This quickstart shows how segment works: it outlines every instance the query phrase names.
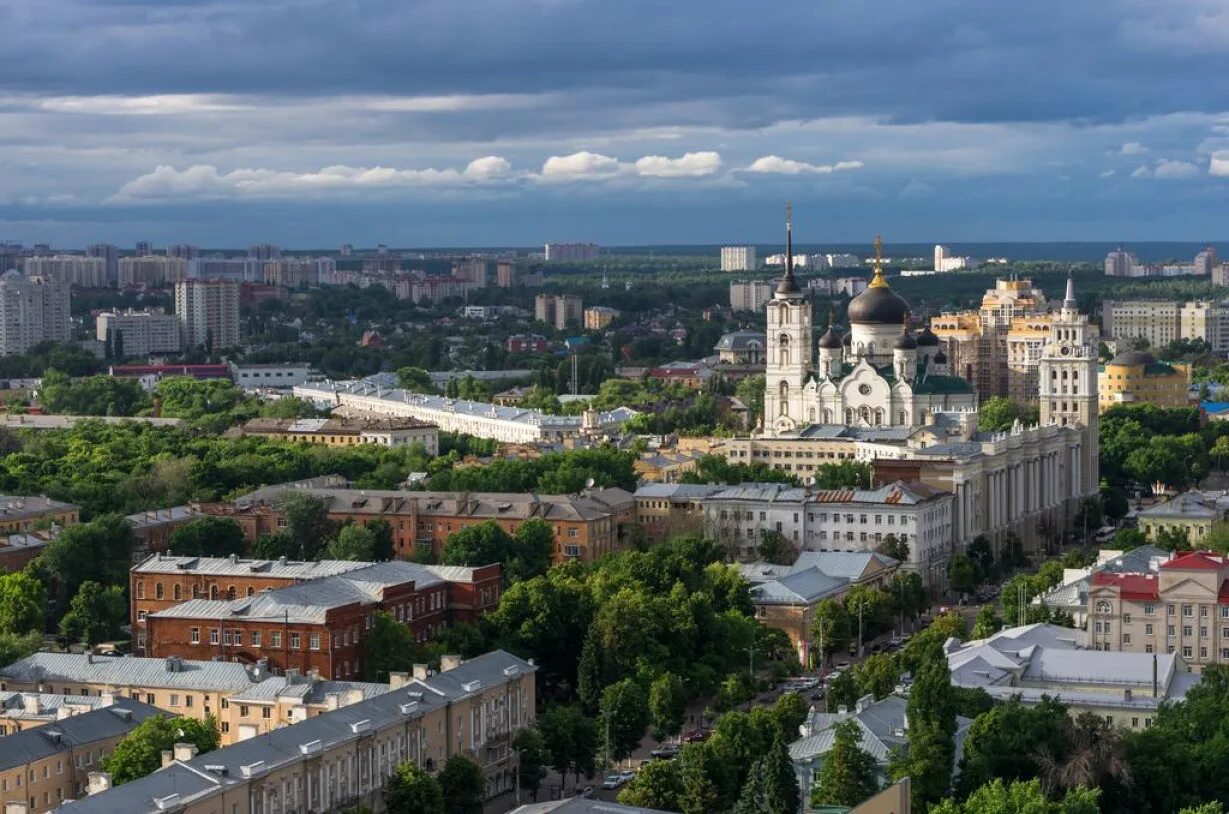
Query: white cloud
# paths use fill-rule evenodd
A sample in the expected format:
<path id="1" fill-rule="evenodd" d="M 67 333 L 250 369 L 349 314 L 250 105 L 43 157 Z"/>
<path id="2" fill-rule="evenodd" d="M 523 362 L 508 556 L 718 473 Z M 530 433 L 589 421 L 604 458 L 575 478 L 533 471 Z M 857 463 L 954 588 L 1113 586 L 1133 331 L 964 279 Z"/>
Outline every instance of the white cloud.
<path id="1" fill-rule="evenodd" d="M 400 169 L 385 167 L 357 167 L 337 165 L 303 173 L 245 168 L 222 172 L 212 165 L 194 165 L 182 170 L 165 164 L 126 183 L 108 201 L 115 202 L 179 199 L 262 198 L 299 197 L 325 192 L 390 189 L 430 186 L 457 186 L 470 182 L 503 179 L 511 176 L 511 164 L 497 155 L 473 160 L 462 173 L 454 169 Z"/>
<path id="2" fill-rule="evenodd" d="M 1147 165 L 1141 165 L 1131 173 L 1131 178 L 1147 178 L 1152 177 L 1152 171 Z"/>
<path id="3" fill-rule="evenodd" d="M 1229 176 L 1229 150 L 1223 150 L 1212 153 L 1209 168 L 1209 173 L 1214 176 Z"/>
<path id="4" fill-rule="evenodd" d="M 1148 152 L 1148 149 L 1138 142 L 1127 142 L 1122 144 L 1118 152 L 1122 155 L 1130 156 L 1141 155 Z"/>
<path id="5" fill-rule="evenodd" d="M 834 164 L 818 165 L 787 159 L 774 155 L 768 155 L 757 159 L 744 170 L 747 172 L 796 175 L 804 173 L 827 174 L 840 171 L 862 168 L 862 161 L 841 161 Z"/>
<path id="6" fill-rule="evenodd" d="M 696 177 L 712 175 L 719 171 L 722 165 L 721 154 L 711 151 L 689 152 L 676 159 L 654 155 L 644 156 L 635 162 L 635 169 L 638 175 L 663 178 Z"/>
<path id="7" fill-rule="evenodd" d="M 898 196 L 902 199 L 914 199 L 932 197 L 936 191 L 931 185 L 917 179 L 911 179 L 902 189 Z"/>
<path id="8" fill-rule="evenodd" d="M 1194 177 L 1200 174 L 1199 169 L 1193 162 L 1159 159 L 1153 171 L 1153 177 L 1160 179 L 1182 179 Z"/>
<path id="9" fill-rule="evenodd" d="M 487 156 L 470 161 L 462 175 L 468 180 L 483 181 L 501 180 L 512 176 L 513 170 L 510 162 L 500 156 Z"/>
<path id="10" fill-rule="evenodd" d="M 581 151 L 565 156 L 551 156 L 544 162 L 540 176 L 545 179 L 564 181 L 609 178 L 620 172 L 620 164 L 617 158 L 586 151 Z"/>
<path id="11" fill-rule="evenodd" d="M 1108 178 L 1114 176 L 1116 173 L 1116 171 L 1112 169 L 1108 169 L 1100 173 L 1100 178 Z"/>

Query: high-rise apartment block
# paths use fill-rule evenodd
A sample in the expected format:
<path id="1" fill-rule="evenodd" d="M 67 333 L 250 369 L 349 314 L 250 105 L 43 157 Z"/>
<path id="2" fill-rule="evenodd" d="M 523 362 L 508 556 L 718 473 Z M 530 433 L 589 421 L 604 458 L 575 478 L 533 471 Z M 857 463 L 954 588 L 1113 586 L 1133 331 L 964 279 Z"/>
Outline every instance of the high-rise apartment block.
<path id="1" fill-rule="evenodd" d="M 11 269 L 0 278 L 0 355 L 23 353 L 40 342 L 49 341 L 63 342 L 71 338 L 70 283 L 42 278 L 28 278 Z"/>
<path id="2" fill-rule="evenodd" d="M 108 283 L 115 283 L 118 279 L 118 272 L 119 250 L 117 246 L 110 244 L 94 244 L 86 247 L 86 256 L 103 258 L 105 262 L 106 274 Z"/>
<path id="3" fill-rule="evenodd" d="M 944 246 L 936 244 L 934 248 L 934 270 L 937 272 L 950 272 L 970 267 L 970 258 L 961 256 L 953 256 L 948 248 Z"/>
<path id="4" fill-rule="evenodd" d="M 584 310 L 584 326 L 586 330 L 602 330 L 610 326 L 619 316 L 619 310 L 605 306 L 594 306 Z"/>
<path id="5" fill-rule="evenodd" d="M 730 306 L 733 311 L 761 311 L 772 298 L 773 292 L 773 284 L 767 281 L 736 281 L 730 283 Z"/>
<path id="6" fill-rule="evenodd" d="M 291 289 L 299 289 L 318 284 L 320 279 L 320 266 L 315 258 L 294 257 L 269 260 L 263 263 L 263 279 L 266 284 L 279 286 Z"/>
<path id="7" fill-rule="evenodd" d="M 248 256 L 258 260 L 265 261 L 279 258 L 281 255 L 280 247 L 270 244 L 257 244 L 248 247 Z"/>
<path id="8" fill-rule="evenodd" d="M 135 243 L 134 254 L 136 256 L 149 256 L 154 254 L 154 247 L 152 242 L 148 241 L 139 241 Z"/>
<path id="9" fill-rule="evenodd" d="M 236 257 L 232 258 L 208 256 L 189 260 L 188 279 L 213 280 L 230 280 L 240 282 L 260 282 L 263 278 L 262 261 L 247 257 Z"/>
<path id="10" fill-rule="evenodd" d="M 1204 301 L 1175 302 L 1138 300 L 1134 301 L 1119 301 L 1105 300 L 1102 306 L 1102 320 L 1106 336 L 1122 340 L 1144 340 L 1150 348 L 1159 349 L 1178 339 L 1202 340 L 1208 343 L 1215 354 L 1229 352 L 1229 303 Z"/>
<path id="11" fill-rule="evenodd" d="M 754 246 L 723 246 L 720 252 L 722 272 L 745 271 L 754 270 L 756 266 L 756 251 Z"/>
<path id="12" fill-rule="evenodd" d="M 177 283 L 188 278 L 189 260 L 161 255 L 145 255 L 123 258 L 119 262 L 119 284 L 123 287 L 163 287 Z"/>
<path id="13" fill-rule="evenodd" d="M 576 295 L 562 294 L 539 294 L 535 299 L 535 320 L 554 326 L 558 330 L 563 330 L 571 324 L 578 326 L 582 325 L 584 320 L 582 298 Z"/>
<path id="14" fill-rule="evenodd" d="M 166 256 L 190 260 L 200 257 L 201 252 L 199 247 L 188 244 L 174 244 L 167 247 Z"/>
<path id="15" fill-rule="evenodd" d="M 1119 248 L 1108 253 L 1105 260 L 1105 274 L 1109 276 L 1132 277 L 1162 277 L 1196 275 L 1205 276 L 1213 274 L 1218 265 L 1218 257 L 1215 247 L 1208 245 L 1194 257 L 1191 263 L 1142 263 L 1131 253 Z"/>
<path id="16" fill-rule="evenodd" d="M 99 288 L 106 287 L 108 283 L 106 263 L 105 258 L 62 254 L 46 256 L 39 256 L 28 258 L 23 262 L 23 271 L 27 277 L 40 277 L 61 281 L 83 288 Z"/>
<path id="17" fill-rule="evenodd" d="M 480 258 L 472 258 L 453 265 L 452 276 L 463 281 L 467 289 L 485 288 L 487 284 L 488 268 L 487 260 Z"/>
<path id="18" fill-rule="evenodd" d="M 517 286 L 517 271 L 515 262 L 505 261 L 501 261 L 496 264 L 496 285 L 501 288 L 512 288 Z"/>
<path id="19" fill-rule="evenodd" d="M 114 355 L 118 358 L 124 358 L 163 353 L 178 353 L 182 347 L 180 322 L 176 314 L 168 314 L 160 310 L 150 310 L 140 311 L 131 310 L 105 312 L 98 315 L 96 322 L 96 338 L 103 343 L 110 340 Z"/>
<path id="20" fill-rule="evenodd" d="M 186 280 L 175 284 L 175 313 L 180 323 L 181 337 L 188 348 L 210 345 L 214 349 L 232 348 L 239 345 L 239 284 L 232 281 L 214 281 Z"/>
<path id="21" fill-rule="evenodd" d="M 994 288 L 985 291 L 980 309 L 946 314 L 931 318 L 930 331 L 946 344 L 949 370 L 973 384 L 982 400 L 1001 394 L 1021 402 L 1035 402 L 1038 394 L 1038 364 L 1043 346 L 1049 338 L 1051 317 L 1047 312 L 1045 295 L 1027 279 L 998 279 Z"/>
<path id="22" fill-rule="evenodd" d="M 548 262 L 580 262 L 596 260 L 599 254 L 599 247 L 593 243 L 546 243 L 544 249 L 544 259 Z"/>

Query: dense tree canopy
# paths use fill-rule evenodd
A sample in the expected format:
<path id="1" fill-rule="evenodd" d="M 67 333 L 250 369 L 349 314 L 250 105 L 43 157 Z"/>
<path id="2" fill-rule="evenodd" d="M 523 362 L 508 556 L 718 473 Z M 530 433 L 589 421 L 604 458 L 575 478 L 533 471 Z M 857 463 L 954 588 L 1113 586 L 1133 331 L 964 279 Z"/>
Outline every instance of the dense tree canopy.
<path id="1" fill-rule="evenodd" d="M 102 764 L 104 770 L 110 773 L 114 784 L 119 785 L 145 776 L 161 768 L 161 751 L 172 749 L 175 743 L 187 743 L 195 746 L 200 755 L 215 750 L 220 743 L 220 735 L 216 721 L 211 715 L 202 720 L 184 717 L 167 717 L 159 715 L 145 720 L 120 740 L 112 753 L 104 758 Z"/>

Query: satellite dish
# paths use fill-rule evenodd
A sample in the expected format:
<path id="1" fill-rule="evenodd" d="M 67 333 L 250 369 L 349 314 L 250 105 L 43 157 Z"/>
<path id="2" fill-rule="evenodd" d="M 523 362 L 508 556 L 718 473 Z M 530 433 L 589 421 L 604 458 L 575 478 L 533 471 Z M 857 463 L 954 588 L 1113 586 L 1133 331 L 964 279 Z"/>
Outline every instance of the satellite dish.
<path id="1" fill-rule="evenodd" d="M 593 488 L 595 484 L 595 480 L 592 478 L 588 478 L 586 481 L 586 488 Z"/>

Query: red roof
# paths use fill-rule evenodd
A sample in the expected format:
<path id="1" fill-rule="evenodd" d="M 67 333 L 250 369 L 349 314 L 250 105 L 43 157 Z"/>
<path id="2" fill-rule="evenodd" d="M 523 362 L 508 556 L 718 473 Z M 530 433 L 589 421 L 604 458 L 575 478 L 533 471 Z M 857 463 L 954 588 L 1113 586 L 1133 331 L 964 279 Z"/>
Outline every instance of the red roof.
<path id="1" fill-rule="evenodd" d="M 1150 574 L 1119 573 L 1100 571 L 1094 573 L 1092 582 L 1093 586 L 1111 586 L 1118 587 L 1121 599 L 1134 600 L 1155 600 L 1159 598 L 1157 577 Z"/>
<path id="2" fill-rule="evenodd" d="M 1226 566 L 1225 558 L 1210 551 L 1192 551 L 1177 556 L 1161 564 L 1161 568 L 1179 570 L 1216 570 Z"/>

